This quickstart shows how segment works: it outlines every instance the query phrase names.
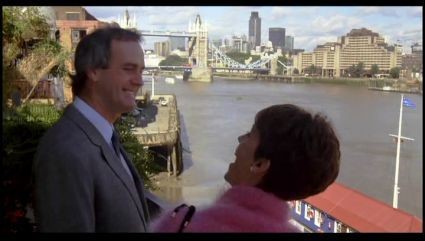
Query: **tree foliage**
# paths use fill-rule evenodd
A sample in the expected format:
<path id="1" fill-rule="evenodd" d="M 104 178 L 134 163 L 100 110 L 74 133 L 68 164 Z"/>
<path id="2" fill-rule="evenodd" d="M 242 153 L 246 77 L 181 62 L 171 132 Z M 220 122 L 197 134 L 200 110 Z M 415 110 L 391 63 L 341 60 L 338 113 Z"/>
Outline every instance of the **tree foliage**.
<path id="1" fill-rule="evenodd" d="M 364 67 L 364 66 L 363 62 L 359 62 L 357 65 L 353 65 L 348 68 L 347 71 L 347 73 L 351 76 L 349 77 L 354 77 L 358 78 L 363 76 L 365 72 Z"/>
<path id="2" fill-rule="evenodd" d="M 371 72 L 372 76 L 373 76 L 379 73 L 379 66 L 377 64 L 373 64 L 371 67 Z"/>
<path id="3" fill-rule="evenodd" d="M 64 76 L 67 72 L 65 62 L 70 60 L 70 53 L 64 50 L 60 44 L 50 39 L 51 30 L 46 18 L 40 11 L 40 7 L 14 7 L 8 6 L 3 8 L 2 18 L 3 22 L 3 94 L 3 108 L 5 105 L 5 101 L 9 94 L 12 81 L 19 78 L 25 78 L 34 88 L 41 78 L 49 73 L 53 69 L 56 75 L 60 77 Z"/>
<path id="4" fill-rule="evenodd" d="M 364 67 L 364 63 L 363 62 L 359 62 L 356 67 L 356 77 L 361 77 L 363 76 L 365 71 Z"/>
<path id="5" fill-rule="evenodd" d="M 184 66 L 188 64 L 188 60 L 187 58 L 183 58 L 177 55 L 172 54 L 174 55 L 169 55 L 166 59 L 162 60 L 159 64 L 159 66 Z"/>
<path id="6" fill-rule="evenodd" d="M 2 32 L 3 36 L 4 54 L 3 58 L 7 61 L 11 61 L 15 59 L 20 55 L 23 55 L 30 39 L 47 39 L 50 31 L 47 21 L 39 11 L 39 7 L 14 7 L 8 6 L 3 8 L 2 18 L 3 22 L 3 30 Z"/>
<path id="7" fill-rule="evenodd" d="M 316 66 L 312 64 L 313 65 L 311 65 L 308 67 L 304 69 L 304 72 L 311 75 L 317 75 L 321 74 L 322 68 L 318 66 Z"/>
<path id="8" fill-rule="evenodd" d="M 7 110 L 3 112 L 3 151 L 2 158 L 3 162 L 1 182 L 1 187 L 4 199 L 2 209 L 4 211 L 1 222 L 1 232 L 30 232 L 34 231 L 35 225 L 25 216 L 27 213 L 27 207 L 30 207 L 33 199 L 32 192 L 32 169 L 33 157 L 40 139 L 47 129 L 51 127 L 53 123 L 58 120 L 62 112 L 50 105 L 40 104 L 29 104 L 16 109 Z"/>
<path id="9" fill-rule="evenodd" d="M 299 74 L 299 70 L 296 68 L 294 68 L 293 73 L 294 74 Z"/>
<path id="10" fill-rule="evenodd" d="M 398 67 L 395 67 L 391 68 L 389 73 L 392 78 L 399 78 L 400 72 L 400 68 Z"/>

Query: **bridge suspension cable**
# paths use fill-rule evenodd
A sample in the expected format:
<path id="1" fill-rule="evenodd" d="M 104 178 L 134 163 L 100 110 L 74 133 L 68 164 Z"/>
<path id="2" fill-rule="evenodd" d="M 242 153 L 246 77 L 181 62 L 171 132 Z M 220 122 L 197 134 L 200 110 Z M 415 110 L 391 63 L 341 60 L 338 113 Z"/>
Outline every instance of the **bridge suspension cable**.
<path id="1" fill-rule="evenodd" d="M 229 67 L 234 68 L 246 68 L 246 66 L 232 59 L 225 54 L 223 53 L 216 47 L 211 43 L 210 44 L 210 48 L 212 51 L 212 53 L 215 57 L 220 59 L 223 63 Z"/>
<path id="2" fill-rule="evenodd" d="M 274 56 L 264 56 L 258 60 L 252 63 L 248 64 L 242 64 L 236 61 L 229 57 L 224 53 L 222 52 L 215 46 L 210 42 L 209 45 L 213 56 L 218 59 L 225 65 L 230 68 L 237 68 L 256 69 L 263 68 L 264 65 L 270 62 L 273 57 Z M 288 66 L 281 62 L 282 61 L 276 60 L 286 69 L 292 68 L 290 67 L 292 66 Z"/>

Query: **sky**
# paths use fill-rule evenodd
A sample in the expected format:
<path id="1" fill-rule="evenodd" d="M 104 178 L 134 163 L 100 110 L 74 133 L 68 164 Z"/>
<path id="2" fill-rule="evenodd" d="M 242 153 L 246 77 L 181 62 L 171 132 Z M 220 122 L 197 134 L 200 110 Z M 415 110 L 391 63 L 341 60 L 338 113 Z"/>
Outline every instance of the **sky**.
<path id="1" fill-rule="evenodd" d="M 188 31 L 189 22 L 194 22 L 197 14 L 200 14 L 202 21 L 207 23 L 209 38 L 214 40 L 232 36 L 234 34 L 244 34 L 248 37 L 248 23 L 252 11 L 258 11 L 261 19 L 261 42 L 268 42 L 268 29 L 272 27 L 281 27 L 286 29 L 286 35 L 294 36 L 294 48 L 303 49 L 308 52 L 312 51 L 317 45 L 329 42 L 336 42 L 338 37 L 346 35 L 351 29 L 366 28 L 383 36 L 389 44 L 402 43 L 405 53 L 411 53 L 410 46 L 417 41 L 422 43 L 423 13 L 422 6 L 370 7 L 352 7 L 348 6 L 340 7 L 306 7 L 280 6 L 276 7 L 246 6 L 239 7 L 225 6 L 189 6 L 131 7 L 119 6 L 104 7 L 98 6 L 94 7 L 86 6 L 86 10 L 101 21 L 117 21 L 119 16 L 123 16 L 127 8 L 131 16 L 136 13 L 138 30 L 151 30 Z M 164 38 L 152 37 L 146 36 L 144 40 L 144 48 L 153 49 L 154 42 L 167 40 Z"/>

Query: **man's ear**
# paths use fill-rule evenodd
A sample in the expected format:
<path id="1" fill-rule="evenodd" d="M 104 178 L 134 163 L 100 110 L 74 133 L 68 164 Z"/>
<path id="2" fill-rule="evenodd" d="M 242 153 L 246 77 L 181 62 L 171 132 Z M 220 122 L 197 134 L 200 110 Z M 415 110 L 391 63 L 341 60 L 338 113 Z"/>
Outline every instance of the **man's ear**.
<path id="1" fill-rule="evenodd" d="M 92 80 L 93 82 L 97 82 L 99 79 L 98 74 L 99 74 L 97 70 L 98 69 L 88 69 L 86 72 L 88 79 Z"/>
<path id="2" fill-rule="evenodd" d="M 252 167 L 251 165 L 250 171 L 254 173 L 263 173 L 265 174 L 268 170 L 270 166 L 270 160 L 263 158 L 261 158 L 253 162 Z"/>

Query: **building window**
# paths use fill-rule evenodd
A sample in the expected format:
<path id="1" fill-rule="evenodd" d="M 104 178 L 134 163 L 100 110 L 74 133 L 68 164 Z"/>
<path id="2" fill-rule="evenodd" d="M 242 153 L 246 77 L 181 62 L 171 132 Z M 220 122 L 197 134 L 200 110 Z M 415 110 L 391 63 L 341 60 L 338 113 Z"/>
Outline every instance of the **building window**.
<path id="1" fill-rule="evenodd" d="M 310 221 L 310 219 L 314 217 L 314 213 L 312 207 L 308 204 L 306 204 L 305 207 L 304 218 L 309 221 Z"/>
<path id="2" fill-rule="evenodd" d="M 295 212 L 300 215 L 301 215 L 301 201 L 297 201 L 295 202 L 296 206 L 295 204 L 296 207 Z"/>
<path id="3" fill-rule="evenodd" d="M 314 224 L 319 227 L 320 227 L 323 222 L 323 218 L 322 214 L 323 215 L 320 211 L 316 210 L 313 212 L 315 213 L 314 218 Z"/>
<path id="4" fill-rule="evenodd" d="M 334 232 L 337 233 L 341 233 L 342 231 L 342 224 L 340 222 L 336 221 L 334 222 L 336 223 Z"/>
<path id="5" fill-rule="evenodd" d="M 72 45 L 73 49 L 76 48 L 77 45 L 82 38 L 87 35 L 87 32 L 88 31 L 79 29 L 75 29 L 71 31 L 71 35 Z"/>
<path id="6" fill-rule="evenodd" d="M 80 20 L 80 13 L 78 12 L 67 12 L 66 15 L 66 20 Z"/>

